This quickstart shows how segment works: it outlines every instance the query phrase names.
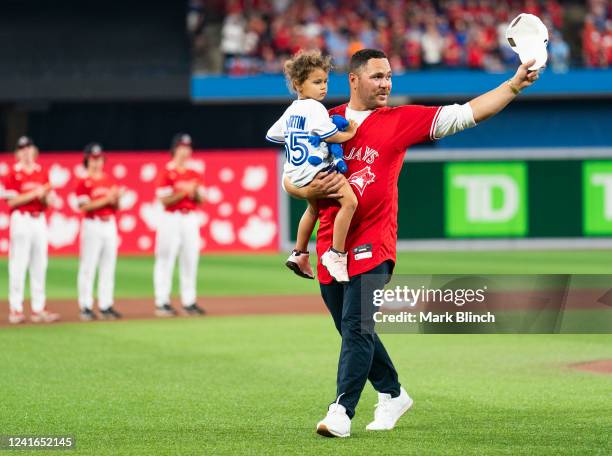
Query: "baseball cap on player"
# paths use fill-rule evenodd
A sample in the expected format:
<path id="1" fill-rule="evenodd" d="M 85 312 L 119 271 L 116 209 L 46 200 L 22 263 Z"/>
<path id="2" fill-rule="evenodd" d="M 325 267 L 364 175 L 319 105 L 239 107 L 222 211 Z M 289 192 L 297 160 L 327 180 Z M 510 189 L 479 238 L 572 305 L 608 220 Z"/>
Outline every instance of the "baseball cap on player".
<path id="1" fill-rule="evenodd" d="M 192 147 L 193 144 L 191 140 L 191 135 L 184 133 L 178 133 L 172 137 L 172 141 L 170 144 L 170 150 L 174 156 L 174 150 L 179 146 L 187 146 Z"/>
<path id="2" fill-rule="evenodd" d="M 535 15 L 524 13 L 520 13 L 510 24 L 506 31 L 506 37 L 511 47 L 519 56 L 523 64 L 535 58 L 535 62 L 528 70 L 536 70 L 542 68 L 545 64 L 547 60 L 547 45 L 549 37 L 547 28 L 541 20 Z"/>
<path id="3" fill-rule="evenodd" d="M 104 155 L 102 146 L 99 143 L 93 142 L 86 145 L 84 149 L 84 156 L 83 163 L 85 167 L 87 167 L 89 158 L 92 157 L 100 157 Z"/>
<path id="4" fill-rule="evenodd" d="M 24 135 L 18 138 L 15 149 L 18 150 L 29 146 L 33 146 L 35 144 L 34 143 L 30 137 Z"/>
<path id="5" fill-rule="evenodd" d="M 171 149 L 173 152 L 175 148 L 180 145 L 183 145 L 191 147 L 192 145 L 192 139 L 190 135 L 186 133 L 177 133 L 172 139 L 171 145 Z"/>

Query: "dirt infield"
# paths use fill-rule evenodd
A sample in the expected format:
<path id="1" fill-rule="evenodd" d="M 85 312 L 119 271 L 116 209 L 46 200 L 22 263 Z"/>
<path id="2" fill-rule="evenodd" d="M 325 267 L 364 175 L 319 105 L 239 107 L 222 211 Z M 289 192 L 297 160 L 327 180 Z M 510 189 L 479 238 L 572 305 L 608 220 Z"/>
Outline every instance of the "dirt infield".
<path id="1" fill-rule="evenodd" d="M 210 316 L 259 315 L 262 314 L 318 314 L 325 313 L 326 309 L 320 296 L 316 295 L 302 295 L 300 296 L 269 296 L 211 297 L 201 298 L 200 303 Z M 124 299 L 116 302 L 114 308 L 122 314 L 125 319 L 150 319 L 155 318 L 153 301 L 149 299 Z M 73 300 L 53 300 L 48 302 L 47 309 L 60 314 L 62 322 L 72 322 L 79 321 L 79 312 L 77 303 Z M 0 326 L 8 326 L 8 302 L 0 302 Z M 29 318 L 29 306 L 25 305 L 25 315 Z M 180 310 L 181 306 L 175 302 L 175 308 Z"/>
<path id="2" fill-rule="evenodd" d="M 569 366 L 572 368 L 578 370 L 584 371 L 601 374 L 605 374 L 612 375 L 612 360 L 598 360 L 594 361 L 572 364 Z"/>
<path id="3" fill-rule="evenodd" d="M 327 312 L 320 295 L 292 295 L 286 296 L 270 295 L 268 296 L 243 296 L 201 297 L 199 301 L 210 316 L 277 314 L 319 314 Z M 608 309 L 610 304 L 601 301 L 601 290 L 575 290 L 568 298 L 564 305 L 560 306 L 555 300 L 544 299 L 541 303 L 528 292 L 518 291 L 491 293 L 486 303 L 470 303 L 471 311 L 498 311 L 531 309 L 535 310 L 588 309 Z M 117 300 L 114 307 L 127 319 L 144 319 L 155 318 L 153 299 L 134 298 Z M 68 322 L 80 321 L 76 300 L 49 300 L 47 308 L 61 315 L 61 321 Z M 0 326 L 8 325 L 8 302 L 0 300 Z M 451 302 L 436 305 L 437 311 L 447 305 L 449 311 L 456 310 L 456 306 Z M 26 317 L 29 317 L 29 306 L 25 304 Z M 410 310 L 411 308 L 398 307 L 394 310 Z M 174 302 L 175 309 L 181 309 L 180 305 Z"/>

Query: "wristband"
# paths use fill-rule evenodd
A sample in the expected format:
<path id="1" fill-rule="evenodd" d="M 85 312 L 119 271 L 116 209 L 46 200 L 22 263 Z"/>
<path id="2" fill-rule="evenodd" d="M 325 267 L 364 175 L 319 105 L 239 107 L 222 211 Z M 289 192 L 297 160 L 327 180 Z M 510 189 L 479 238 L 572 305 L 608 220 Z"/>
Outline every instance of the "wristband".
<path id="1" fill-rule="evenodd" d="M 510 80 L 506 81 L 506 83 L 510 88 L 515 95 L 519 95 L 520 94 L 520 90 L 517 88 L 515 86 L 511 81 L 512 80 Z"/>

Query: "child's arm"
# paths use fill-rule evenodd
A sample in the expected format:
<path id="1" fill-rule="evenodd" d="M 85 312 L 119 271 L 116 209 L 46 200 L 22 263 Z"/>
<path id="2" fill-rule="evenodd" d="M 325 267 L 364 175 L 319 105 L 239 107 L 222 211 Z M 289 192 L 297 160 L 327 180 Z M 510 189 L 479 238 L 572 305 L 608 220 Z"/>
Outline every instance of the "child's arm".
<path id="1" fill-rule="evenodd" d="M 324 142 L 331 143 L 343 143 L 353 138 L 357 131 L 359 125 L 355 121 L 351 120 L 348 126 L 345 131 L 339 131 L 330 137 L 326 138 Z"/>

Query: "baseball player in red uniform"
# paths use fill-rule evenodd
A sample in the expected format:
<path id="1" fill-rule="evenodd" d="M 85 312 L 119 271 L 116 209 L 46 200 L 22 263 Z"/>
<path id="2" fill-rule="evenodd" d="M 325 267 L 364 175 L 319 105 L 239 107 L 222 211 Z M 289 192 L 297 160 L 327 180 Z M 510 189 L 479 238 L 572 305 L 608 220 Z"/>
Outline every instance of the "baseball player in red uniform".
<path id="1" fill-rule="evenodd" d="M 45 281 L 48 257 L 47 228 L 45 214 L 51 189 L 47 171 L 36 161 L 38 150 L 30 138 L 23 136 L 17 141 L 16 152 L 17 162 L 13 165 L 5 181 L 5 197 L 10 208 L 9 287 L 10 323 L 17 324 L 25 321 L 23 305 L 26 272 L 29 270 L 31 295 L 31 322 L 49 323 L 59 319 L 59 315 L 45 310 Z"/>
<path id="2" fill-rule="evenodd" d="M 85 147 L 83 163 L 87 171 L 87 176 L 78 182 L 76 192 L 79 207 L 84 215 L 81 226 L 80 241 L 80 259 L 78 277 L 78 299 L 81 320 L 89 321 L 98 318 L 93 310 L 94 297 L 93 293 L 95 274 L 98 269 L 98 305 L 101 319 L 117 319 L 122 317 L 113 307 L 114 284 L 118 242 L 117 230 L 115 216 L 123 190 L 118 187 L 114 179 L 104 171 L 105 157 L 101 144 L 91 143 Z"/>
<path id="3" fill-rule="evenodd" d="M 512 79 L 463 105 L 436 107 L 409 105 L 391 108 L 386 106 L 391 89 L 391 69 L 386 55 L 379 50 L 363 49 L 352 56 L 349 69 L 350 97 L 349 103 L 330 110 L 330 114 L 339 114 L 360 124 L 357 134 L 344 145 L 344 158 L 348 166 L 347 179 L 358 197 L 358 204 L 347 239 L 349 283 L 344 285 L 334 281 L 325 268 L 318 264 L 318 275 L 322 296 L 342 337 L 342 343 L 338 367 L 336 400 L 329 406 L 327 416 L 317 424 L 317 433 L 331 437 L 349 437 L 351 420 L 367 379 L 379 393 L 373 421 L 365 429 L 372 431 L 390 430 L 414 402 L 398 381 L 398 374 L 383 344 L 374 329 L 373 315 L 376 309 L 372 300 L 362 309 L 360 297 L 372 295 L 375 289 L 382 289 L 391 276 L 396 258 L 398 193 L 397 182 L 407 148 L 414 144 L 447 136 L 472 127 L 499 112 L 513 100 L 521 90 L 531 85 L 538 77 L 538 72 L 527 70 L 534 61 L 521 65 Z M 299 198 L 318 199 L 327 196 L 336 199 L 344 178 L 338 174 L 319 174 L 308 187 L 296 188 L 286 178 L 283 183 L 289 193 Z M 339 207 L 334 199 L 326 199 L 319 202 L 319 228 L 317 238 L 317 252 L 320 257 L 331 246 L 334 220 Z M 362 280 L 368 274 L 370 280 Z"/>
<path id="4" fill-rule="evenodd" d="M 161 173 L 158 180 L 156 194 L 164 207 L 164 212 L 157 229 L 156 238 L 154 276 L 156 315 L 163 317 L 174 316 L 178 313 L 170 304 L 170 298 L 174 266 L 178 255 L 179 263 L 180 295 L 183 308 L 188 315 L 201 315 L 206 312 L 196 304 L 196 285 L 200 246 L 200 225 L 196 210 L 203 200 L 202 175 L 188 165 L 192 154 L 192 140 L 189 134 L 179 133 L 173 138 L 171 146 L 172 158 Z"/>

